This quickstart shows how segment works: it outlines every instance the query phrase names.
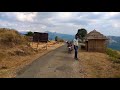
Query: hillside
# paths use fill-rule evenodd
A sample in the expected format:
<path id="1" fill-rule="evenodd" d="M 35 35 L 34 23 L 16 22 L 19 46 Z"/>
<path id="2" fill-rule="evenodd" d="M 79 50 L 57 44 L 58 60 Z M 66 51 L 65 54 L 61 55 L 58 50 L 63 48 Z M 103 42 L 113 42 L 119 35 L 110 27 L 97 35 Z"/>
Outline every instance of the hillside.
<path id="1" fill-rule="evenodd" d="M 56 43 L 55 41 L 51 41 L 47 43 L 47 51 L 46 48 L 46 43 L 42 43 L 36 44 L 38 43 L 32 43 L 34 42 L 30 43 L 28 40 L 28 37 L 22 35 L 18 32 L 16 30 L 5 28 L 0 28 L 0 78 L 2 77 L 6 78 L 7 77 L 13 77 L 15 76 L 17 71 L 19 71 L 19 69 L 31 63 L 39 57 L 49 52 L 50 51 L 55 49 L 61 46 L 62 45 L 64 44 L 62 43 Z"/>
<path id="2" fill-rule="evenodd" d="M 54 41 L 52 41 L 48 42 L 48 47 L 46 51 L 46 44 L 44 43 L 39 43 L 38 47 L 37 48 L 37 43 L 32 43 L 28 42 L 27 37 L 20 35 L 16 30 L 6 29 L 0 29 L 0 69 L 0 77 L 5 77 L 3 78 L 10 77 L 15 77 L 17 72 L 23 68 L 25 66 L 30 64 L 34 61 L 38 59 L 37 58 L 44 55 L 52 50 L 53 50 L 63 45 L 63 43 L 57 43 Z M 74 62 L 73 56 L 74 58 L 74 53 L 70 55 L 67 53 L 67 49 L 65 45 L 63 49 L 64 50 L 59 49 L 61 52 L 60 52 L 56 50 L 54 55 L 58 60 L 57 62 L 53 61 L 53 66 L 56 65 L 60 65 L 59 63 L 63 63 L 63 66 L 59 67 L 64 71 L 63 67 L 64 68 L 66 68 L 66 64 L 69 66 L 70 64 L 74 66 L 77 70 L 74 71 L 80 74 L 80 73 L 84 74 L 84 77 L 96 78 L 100 77 L 101 78 L 116 77 L 120 77 L 120 53 L 119 51 L 115 51 L 111 49 L 107 49 L 107 52 L 105 53 L 92 52 L 88 52 L 80 50 L 78 56 L 80 60 L 79 59 L 79 63 Z M 52 58 L 50 54 L 50 59 L 53 60 Z M 71 60 L 68 65 L 68 60 Z M 47 60 L 51 62 L 48 57 Z M 60 62 L 59 61 L 60 57 L 61 58 Z M 49 62 L 50 66 L 52 65 Z M 60 75 L 61 75 L 60 71 L 59 74 Z M 50 69 L 51 68 L 47 69 L 50 70 Z M 61 55 L 59 54 L 61 53 Z M 47 65 L 46 67 L 48 67 Z"/>
<path id="3" fill-rule="evenodd" d="M 81 51 L 80 49 L 79 55 L 78 53 L 80 61 L 80 65 L 81 69 L 82 69 L 80 73 L 84 73 L 84 77 L 87 78 L 120 78 L 120 59 L 119 62 L 114 61 L 116 60 L 111 60 L 111 59 L 108 55 L 104 53 L 94 52 L 89 52 Z"/>
<path id="4" fill-rule="evenodd" d="M 108 46 L 108 47 L 113 49 L 118 50 L 120 51 L 120 37 L 116 36 L 108 36 L 108 37 L 110 40 Z"/>

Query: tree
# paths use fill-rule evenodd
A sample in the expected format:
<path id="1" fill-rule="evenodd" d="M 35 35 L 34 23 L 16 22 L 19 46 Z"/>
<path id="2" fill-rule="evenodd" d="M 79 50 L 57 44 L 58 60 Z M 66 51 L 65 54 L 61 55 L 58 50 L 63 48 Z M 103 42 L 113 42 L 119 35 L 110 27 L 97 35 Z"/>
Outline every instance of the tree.
<path id="1" fill-rule="evenodd" d="M 24 35 L 28 36 L 33 36 L 33 32 L 29 31 L 30 32 L 26 32 L 28 33 Z"/>
<path id="2" fill-rule="evenodd" d="M 87 30 L 83 28 L 80 29 L 78 29 L 78 31 L 76 35 L 80 38 L 78 39 L 81 39 L 83 43 L 84 38 L 87 34 Z"/>
<path id="3" fill-rule="evenodd" d="M 56 36 L 55 39 L 55 41 L 58 41 L 58 36 Z"/>

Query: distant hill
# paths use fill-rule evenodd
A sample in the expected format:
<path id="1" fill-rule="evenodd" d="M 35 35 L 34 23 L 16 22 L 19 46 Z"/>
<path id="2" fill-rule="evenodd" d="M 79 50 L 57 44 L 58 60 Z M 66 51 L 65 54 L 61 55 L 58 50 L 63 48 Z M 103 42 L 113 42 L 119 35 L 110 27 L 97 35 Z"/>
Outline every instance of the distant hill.
<path id="1" fill-rule="evenodd" d="M 108 47 L 116 50 L 120 50 L 120 37 L 118 36 L 108 36 L 109 40 L 110 38 L 109 42 Z"/>
<path id="2" fill-rule="evenodd" d="M 19 33 L 23 35 L 27 34 L 27 32 L 25 31 L 19 31 Z"/>
<path id="3" fill-rule="evenodd" d="M 45 31 L 45 33 L 48 33 L 49 34 L 49 38 L 48 36 L 49 40 L 55 40 L 55 36 L 59 36 L 58 37 L 63 39 L 66 40 L 73 40 L 74 39 L 74 35 L 64 34 L 53 32 Z M 18 32 L 23 35 L 27 33 L 28 32 L 23 31 L 22 32 Z M 43 32 L 43 33 L 44 33 L 44 32 Z"/>
<path id="4" fill-rule="evenodd" d="M 66 40 L 73 40 L 74 39 L 74 35 L 64 34 L 53 32 L 46 31 L 47 34 L 48 32 L 49 36 L 49 40 L 54 40 L 56 35 L 57 37 L 58 35 L 58 37 L 63 39 Z"/>

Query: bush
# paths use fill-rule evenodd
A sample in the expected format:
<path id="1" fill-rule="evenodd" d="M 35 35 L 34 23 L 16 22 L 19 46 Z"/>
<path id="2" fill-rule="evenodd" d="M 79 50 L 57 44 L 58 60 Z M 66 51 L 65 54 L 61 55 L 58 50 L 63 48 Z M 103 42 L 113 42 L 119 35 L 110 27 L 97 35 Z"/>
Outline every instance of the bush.
<path id="1" fill-rule="evenodd" d="M 58 41 L 58 36 L 56 36 L 55 39 L 55 41 Z"/>
<path id="2" fill-rule="evenodd" d="M 106 53 L 111 57 L 118 58 L 119 59 L 120 58 L 120 54 L 116 51 L 109 48 L 107 48 Z"/>
<path id="3" fill-rule="evenodd" d="M 107 48 L 106 52 L 109 56 L 110 58 L 109 59 L 115 63 L 120 63 L 120 54 L 116 51 L 109 48 Z"/>
<path id="4" fill-rule="evenodd" d="M 28 32 L 26 32 L 28 33 L 24 35 L 28 36 L 33 36 L 34 33 L 30 31 Z"/>
<path id="5" fill-rule="evenodd" d="M 116 63 L 120 63 L 120 59 L 115 58 L 113 57 L 108 58 L 113 62 Z"/>

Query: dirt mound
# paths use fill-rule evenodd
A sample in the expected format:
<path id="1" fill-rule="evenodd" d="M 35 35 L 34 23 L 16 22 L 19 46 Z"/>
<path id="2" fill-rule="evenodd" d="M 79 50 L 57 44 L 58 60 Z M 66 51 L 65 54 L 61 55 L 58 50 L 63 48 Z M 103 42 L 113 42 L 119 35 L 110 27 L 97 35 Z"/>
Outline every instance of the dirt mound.
<path id="1" fill-rule="evenodd" d="M 21 56 L 27 56 L 35 53 L 35 52 L 32 47 L 31 47 L 27 44 L 29 43 L 27 37 L 23 36 L 16 31 L 17 30 L 5 28 L 0 28 L 0 62 L 6 61 L 9 60 L 14 57 Z"/>

